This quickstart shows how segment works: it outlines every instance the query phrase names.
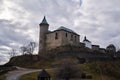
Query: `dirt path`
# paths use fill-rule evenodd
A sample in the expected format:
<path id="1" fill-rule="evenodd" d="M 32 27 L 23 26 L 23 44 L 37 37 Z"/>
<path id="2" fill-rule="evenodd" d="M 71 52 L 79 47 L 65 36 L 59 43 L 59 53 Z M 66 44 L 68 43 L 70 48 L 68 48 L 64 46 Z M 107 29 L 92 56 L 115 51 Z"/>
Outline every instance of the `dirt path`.
<path id="1" fill-rule="evenodd" d="M 34 72 L 41 71 L 41 69 L 28 69 L 22 68 L 18 68 L 18 69 L 14 71 L 10 71 L 7 75 L 6 73 L 6 80 L 19 80 L 20 77 L 25 74 Z"/>

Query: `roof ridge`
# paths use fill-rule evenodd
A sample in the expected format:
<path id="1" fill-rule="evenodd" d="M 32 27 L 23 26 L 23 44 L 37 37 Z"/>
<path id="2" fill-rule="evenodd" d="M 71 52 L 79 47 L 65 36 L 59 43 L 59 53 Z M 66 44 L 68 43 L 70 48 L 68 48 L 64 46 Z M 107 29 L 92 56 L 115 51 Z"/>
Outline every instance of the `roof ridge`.
<path id="1" fill-rule="evenodd" d="M 64 30 L 75 33 L 77 34 L 77 33 L 70 29 L 63 26 L 61 26 L 56 30 Z"/>

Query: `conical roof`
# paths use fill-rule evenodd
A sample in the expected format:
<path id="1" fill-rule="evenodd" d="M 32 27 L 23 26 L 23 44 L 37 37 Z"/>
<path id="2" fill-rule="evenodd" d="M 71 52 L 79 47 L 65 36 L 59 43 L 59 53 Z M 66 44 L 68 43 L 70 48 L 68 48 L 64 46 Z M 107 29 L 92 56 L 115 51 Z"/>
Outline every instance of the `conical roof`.
<path id="1" fill-rule="evenodd" d="M 45 16 L 44 17 L 41 23 L 39 24 L 48 24 L 48 23 Z"/>

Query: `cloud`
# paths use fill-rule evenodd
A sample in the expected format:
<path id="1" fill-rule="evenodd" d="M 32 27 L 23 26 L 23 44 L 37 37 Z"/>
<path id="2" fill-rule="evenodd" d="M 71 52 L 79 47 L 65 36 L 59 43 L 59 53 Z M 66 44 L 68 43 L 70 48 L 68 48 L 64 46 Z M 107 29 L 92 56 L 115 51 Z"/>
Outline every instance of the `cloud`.
<path id="1" fill-rule="evenodd" d="M 84 36 L 86 35 L 90 41 L 92 41 L 93 44 L 98 44 L 102 47 L 105 47 L 111 43 L 116 44 L 119 46 L 120 46 L 120 41 L 119 43 L 120 37 L 119 35 L 120 31 L 119 27 L 120 23 L 120 9 L 119 0 L 100 0 L 102 1 L 94 0 L 84 0 L 82 1 L 82 5 L 80 4 L 80 0 L 32 0 L 0 0 L 0 55 L 2 55 L 5 51 L 9 51 L 9 49 L 14 48 L 18 50 L 20 46 L 28 44 L 28 42 L 33 41 L 37 42 L 38 44 L 39 34 L 39 24 L 43 18 L 44 14 L 46 16 L 47 20 L 50 25 L 50 30 L 54 30 L 60 27 L 60 26 L 64 26 L 68 28 L 72 29 L 76 32 L 81 35 L 81 39 L 80 40 L 82 41 Z M 5 60 L 6 62 L 6 57 Z"/>
<path id="2" fill-rule="evenodd" d="M 9 61 L 9 56 L 5 54 L 0 54 L 0 65 L 3 64 L 4 64 Z"/>
<path id="3" fill-rule="evenodd" d="M 22 26 L 18 23 L 14 24 L 12 24 L 12 21 L 0 19 L 0 23 L 2 27 L 3 26 L 2 28 L 1 26 L 0 33 L 0 56 L 2 54 L 6 54 L 7 56 L 7 52 L 8 52 L 13 48 L 19 50 L 20 47 L 24 45 L 26 45 L 30 42 L 35 40 L 37 39 L 33 39 L 37 36 L 33 35 L 35 31 L 33 28 L 23 26 L 21 27 Z"/>

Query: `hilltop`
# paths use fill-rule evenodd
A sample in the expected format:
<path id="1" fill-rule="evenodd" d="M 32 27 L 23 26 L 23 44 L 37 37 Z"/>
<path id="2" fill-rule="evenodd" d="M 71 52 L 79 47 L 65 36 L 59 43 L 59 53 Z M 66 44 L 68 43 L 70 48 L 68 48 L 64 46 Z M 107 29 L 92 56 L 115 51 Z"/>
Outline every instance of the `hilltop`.
<path id="1" fill-rule="evenodd" d="M 14 57 L 13 56 L 7 64 L 4 65 L 10 65 L 22 67 L 27 68 L 43 69 L 54 68 L 59 68 L 63 62 L 68 60 L 73 63 L 74 63 L 74 66 L 76 66 L 81 69 L 82 69 L 82 71 L 88 74 L 91 74 L 95 76 L 93 77 L 100 77 L 100 71 L 102 71 L 102 74 L 107 77 L 119 78 L 120 80 L 120 63 L 119 58 L 115 58 L 112 56 L 108 54 L 102 53 L 97 51 L 93 51 L 87 48 L 82 48 L 70 46 L 63 46 L 65 47 L 60 47 L 42 54 L 40 55 L 33 55 L 27 54 L 19 56 Z"/>
<path id="2" fill-rule="evenodd" d="M 19 56 L 12 57 L 8 63 L 4 65 L 11 65 L 23 67 L 32 68 L 36 68 L 49 67 L 47 68 L 55 66 L 54 62 L 55 63 L 57 63 L 64 59 L 69 58 L 72 60 L 74 60 L 80 62 L 82 61 L 87 62 L 103 61 L 108 61 L 119 60 L 119 57 L 115 58 L 111 54 L 107 53 L 103 53 L 98 51 L 94 51 L 88 48 L 84 48 L 80 47 L 72 46 L 67 45 L 67 46 L 58 47 L 52 50 L 48 51 L 45 53 L 43 53 L 39 55 L 35 55 L 27 54 Z"/>

